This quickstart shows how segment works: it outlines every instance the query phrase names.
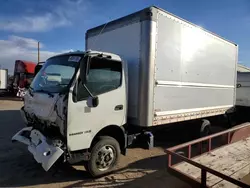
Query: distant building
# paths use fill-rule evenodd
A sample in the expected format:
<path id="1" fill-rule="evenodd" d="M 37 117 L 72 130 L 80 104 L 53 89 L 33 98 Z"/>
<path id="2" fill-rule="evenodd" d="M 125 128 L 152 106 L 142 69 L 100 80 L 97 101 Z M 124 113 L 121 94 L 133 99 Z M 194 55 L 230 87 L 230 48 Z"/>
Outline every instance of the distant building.
<path id="1" fill-rule="evenodd" d="M 240 64 L 238 64 L 237 71 L 240 72 L 250 72 L 250 68 Z"/>

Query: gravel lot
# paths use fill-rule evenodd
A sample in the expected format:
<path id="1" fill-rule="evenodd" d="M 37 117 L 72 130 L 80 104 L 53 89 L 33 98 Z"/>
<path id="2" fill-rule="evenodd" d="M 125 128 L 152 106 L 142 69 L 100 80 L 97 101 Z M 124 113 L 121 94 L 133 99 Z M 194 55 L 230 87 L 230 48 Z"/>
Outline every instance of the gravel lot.
<path id="1" fill-rule="evenodd" d="M 174 145 L 188 140 L 179 140 L 183 137 L 180 133 L 187 135 L 187 131 L 178 131 L 178 134 L 175 134 L 167 132 L 155 136 L 157 147 L 151 150 L 146 150 L 139 148 L 134 148 L 128 149 L 128 155 L 125 157 L 122 156 L 120 163 L 116 172 L 100 179 L 92 179 L 85 171 L 81 164 L 72 166 L 65 164 L 61 165 L 58 167 L 54 167 L 47 172 L 44 171 L 40 165 L 36 163 L 32 156 L 28 153 L 26 146 L 20 143 L 11 143 L 11 137 L 20 129 L 24 126 L 19 112 L 22 102 L 18 101 L 14 101 L 0 100 L 0 124 L 1 128 L 0 135 L 0 186 L 4 187 L 83 187 L 155 187 L 159 188 L 162 187 L 176 188 L 189 187 L 185 183 L 168 174 L 166 170 L 166 165 L 167 159 L 164 153 L 164 149 L 171 145 Z"/>

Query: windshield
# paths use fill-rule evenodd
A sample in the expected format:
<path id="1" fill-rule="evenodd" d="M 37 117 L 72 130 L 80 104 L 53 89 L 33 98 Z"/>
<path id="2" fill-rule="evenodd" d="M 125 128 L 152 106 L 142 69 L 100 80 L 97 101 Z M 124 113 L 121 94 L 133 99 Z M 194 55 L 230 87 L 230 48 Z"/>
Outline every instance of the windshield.
<path id="1" fill-rule="evenodd" d="M 31 89 L 35 92 L 41 92 L 58 93 L 64 91 L 68 86 L 71 80 L 75 73 L 79 63 L 82 57 L 81 55 L 66 55 L 62 56 L 59 56 L 48 59 L 42 68 L 37 74 L 34 79 L 31 85 Z"/>

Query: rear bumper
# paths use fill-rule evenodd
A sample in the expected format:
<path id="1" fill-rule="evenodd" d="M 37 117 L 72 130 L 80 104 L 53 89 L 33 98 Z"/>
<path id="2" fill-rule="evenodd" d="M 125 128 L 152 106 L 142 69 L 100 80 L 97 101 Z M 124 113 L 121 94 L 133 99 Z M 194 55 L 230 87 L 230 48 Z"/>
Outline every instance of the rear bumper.
<path id="1" fill-rule="evenodd" d="M 34 158 L 37 162 L 41 164 L 45 171 L 48 171 L 51 167 L 59 158 L 63 153 L 64 152 L 60 147 L 52 146 L 54 145 L 48 143 L 46 137 L 39 131 L 30 127 L 25 127 L 14 135 L 12 138 L 12 141 L 18 141 L 28 146 L 28 148 L 29 152 L 33 154 Z"/>

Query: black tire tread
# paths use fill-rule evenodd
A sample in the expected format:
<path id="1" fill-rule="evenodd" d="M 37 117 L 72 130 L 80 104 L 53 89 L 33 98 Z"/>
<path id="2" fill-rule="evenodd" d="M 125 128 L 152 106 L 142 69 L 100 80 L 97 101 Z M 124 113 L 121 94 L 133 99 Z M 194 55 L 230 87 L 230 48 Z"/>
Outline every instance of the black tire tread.
<path id="1" fill-rule="evenodd" d="M 117 140 L 109 136 L 99 136 L 91 149 L 91 157 L 89 161 L 84 165 L 87 171 L 94 177 L 98 177 L 106 174 L 111 172 L 118 162 L 120 157 L 120 146 Z M 103 147 L 103 145 L 107 144 L 107 143 L 113 146 L 116 150 L 116 159 L 114 163 L 113 163 L 111 168 L 106 171 L 101 171 L 96 168 L 94 164 L 95 158 L 94 156 L 98 150 L 102 147 Z"/>
<path id="2" fill-rule="evenodd" d="M 209 120 L 203 119 L 202 122 L 200 132 L 200 136 L 202 137 L 207 136 L 209 135 L 205 135 L 204 132 L 205 129 L 209 129 L 209 132 L 211 132 L 211 124 Z"/>

